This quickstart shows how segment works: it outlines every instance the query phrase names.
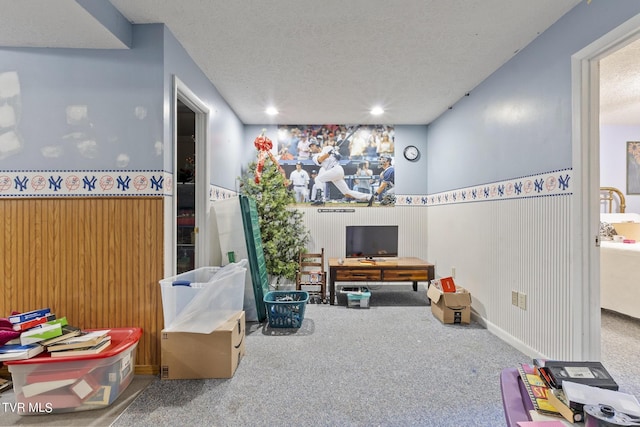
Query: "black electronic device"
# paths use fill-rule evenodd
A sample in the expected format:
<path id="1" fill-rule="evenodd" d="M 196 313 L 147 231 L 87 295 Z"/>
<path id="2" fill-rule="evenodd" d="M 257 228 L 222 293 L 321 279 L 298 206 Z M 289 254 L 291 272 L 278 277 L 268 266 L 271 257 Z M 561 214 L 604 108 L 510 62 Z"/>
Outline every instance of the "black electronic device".
<path id="1" fill-rule="evenodd" d="M 398 225 L 356 225 L 352 226 L 346 226 L 346 258 L 360 258 L 371 259 L 381 257 L 398 257 Z"/>
<path id="2" fill-rule="evenodd" d="M 548 373 L 552 382 L 551 386 L 558 388 L 562 388 L 562 382 L 566 380 L 595 387 L 613 390 L 618 390 L 618 385 L 605 368 L 600 361 L 567 361 L 547 360 L 544 366 Z"/>

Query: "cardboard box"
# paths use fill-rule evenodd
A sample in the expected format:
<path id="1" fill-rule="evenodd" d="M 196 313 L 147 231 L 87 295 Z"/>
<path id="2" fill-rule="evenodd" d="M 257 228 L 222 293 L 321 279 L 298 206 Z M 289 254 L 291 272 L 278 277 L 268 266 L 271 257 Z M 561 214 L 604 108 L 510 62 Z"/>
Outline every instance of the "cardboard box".
<path id="1" fill-rule="evenodd" d="M 434 286 L 429 286 L 427 295 L 431 300 L 431 309 L 434 316 L 444 323 L 457 323 L 466 324 L 470 323 L 471 294 L 465 289 L 457 285 L 456 293 L 445 293 Z"/>
<path id="2" fill-rule="evenodd" d="M 161 379 L 194 379 L 217 378 L 232 378 L 245 352 L 245 312 L 240 310 L 210 334 L 161 331 Z"/>

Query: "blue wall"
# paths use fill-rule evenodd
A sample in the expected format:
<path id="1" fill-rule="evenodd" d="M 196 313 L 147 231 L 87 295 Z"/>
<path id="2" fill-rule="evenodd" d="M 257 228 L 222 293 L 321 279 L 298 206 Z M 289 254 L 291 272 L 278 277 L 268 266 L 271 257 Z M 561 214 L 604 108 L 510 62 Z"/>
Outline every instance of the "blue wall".
<path id="1" fill-rule="evenodd" d="M 111 50 L 78 49 L 0 48 L 0 75 L 16 74 L 19 81 L 19 93 L 8 100 L 16 109 L 19 120 L 15 128 L 21 145 L 20 149 L 0 160 L 0 168 L 24 170 L 35 169 L 59 170 L 70 169 L 90 170 L 101 169 L 162 169 L 162 157 L 156 150 L 155 143 L 162 140 L 162 56 L 162 26 L 135 26 L 133 33 L 133 49 Z"/>
<path id="2" fill-rule="evenodd" d="M 243 151 L 243 125 L 218 92 L 167 28 L 162 24 L 132 25 L 132 49 L 74 49 L 0 48 L 0 101 L 8 106 L 0 110 L 0 170 L 23 171 L 43 170 L 48 171 L 144 170 L 173 172 L 173 80 L 175 74 L 211 111 L 208 132 L 209 152 L 211 167 L 210 183 L 228 189 L 235 189 Z"/>
<path id="3" fill-rule="evenodd" d="M 243 146 L 244 130 L 241 122 L 214 86 L 197 66 L 170 31 L 165 26 L 164 97 L 165 106 L 170 106 L 173 98 L 173 78 L 174 74 L 205 104 L 209 107 L 210 113 L 208 133 L 210 169 L 210 183 L 231 190 L 235 190 L 237 186 L 236 179 L 240 174 L 240 166 L 242 162 L 242 158 L 247 150 Z M 173 133 L 170 120 L 165 115 L 165 126 L 164 130 L 165 140 L 171 140 Z M 170 113 L 170 109 L 165 107 L 165 113 Z"/>
<path id="4" fill-rule="evenodd" d="M 421 125 L 397 125 L 395 128 L 395 160 L 396 176 L 396 194 L 407 195 L 422 195 L 427 194 L 427 178 L 428 166 L 427 143 L 427 126 Z M 421 154 L 420 158 L 414 162 L 407 161 L 403 156 L 403 149 L 409 145 L 414 145 L 420 150 Z"/>
<path id="5" fill-rule="evenodd" d="M 578 51 L 640 12 L 640 2 L 633 0 L 617 0 L 612 8 L 612 2 L 603 1 L 581 2 L 507 63 L 436 120 L 428 127 L 428 155 L 427 186 L 429 194 L 572 167 L 572 153 L 571 56 Z"/>
<path id="6" fill-rule="evenodd" d="M 119 50 L 0 48 L 0 93 L 2 97 L 2 77 L 16 75 L 19 80 L 19 94 L 3 100 L 13 107 L 17 115 L 16 134 L 20 145 L 4 152 L 0 145 L 0 169 L 23 170 L 43 169 L 52 170 L 78 169 L 171 170 L 173 74 L 177 75 L 212 111 L 209 128 L 211 184 L 235 190 L 241 170 L 255 155 L 252 143 L 258 127 L 245 127 L 167 28 L 163 24 L 132 25 L 132 48 Z M 639 12 L 640 2 L 633 0 L 617 0 L 615 9 L 603 1 L 582 2 L 480 85 L 429 126 L 396 126 L 397 193 L 402 194 L 427 194 L 571 167 L 571 55 Z M 402 149 L 411 143 L 424 149 L 420 161 L 411 164 L 402 158 Z M 80 107 L 78 119 L 70 121 L 67 106 L 86 106 L 86 117 Z"/>

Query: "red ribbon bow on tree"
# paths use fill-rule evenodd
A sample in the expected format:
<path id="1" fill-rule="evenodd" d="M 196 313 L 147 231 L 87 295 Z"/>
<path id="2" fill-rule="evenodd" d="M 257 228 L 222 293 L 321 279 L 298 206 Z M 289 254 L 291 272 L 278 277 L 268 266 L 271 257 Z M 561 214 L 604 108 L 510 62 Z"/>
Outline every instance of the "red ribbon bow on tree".
<path id="1" fill-rule="evenodd" d="M 279 164 L 277 160 L 271 151 L 273 147 L 273 143 L 269 138 L 265 136 L 266 129 L 263 129 L 261 135 L 257 137 L 254 141 L 255 146 L 258 151 L 258 160 L 256 168 L 254 180 L 256 184 L 259 184 L 267 155 L 277 167 L 284 179 L 284 185 L 287 186 L 287 181 L 285 172 Z"/>

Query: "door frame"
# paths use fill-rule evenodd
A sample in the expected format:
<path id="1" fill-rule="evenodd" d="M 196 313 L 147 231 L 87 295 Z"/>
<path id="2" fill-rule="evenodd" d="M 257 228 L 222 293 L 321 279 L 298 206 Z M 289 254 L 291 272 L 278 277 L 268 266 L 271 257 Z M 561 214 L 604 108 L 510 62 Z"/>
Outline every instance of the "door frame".
<path id="1" fill-rule="evenodd" d="M 600 82 L 599 61 L 604 57 L 640 38 L 640 14 L 632 18 L 571 56 L 572 90 L 572 150 L 574 170 L 574 192 L 572 208 L 574 212 L 572 247 L 574 261 L 572 271 L 573 277 L 570 295 L 574 301 L 572 317 L 573 326 L 572 347 L 576 360 L 601 360 L 600 255 L 598 239 L 599 232 L 600 154 L 599 114 L 600 110 L 599 88 Z"/>
<path id="2" fill-rule="evenodd" d="M 177 123 L 178 117 L 177 105 L 178 99 L 194 112 L 195 116 L 195 196 L 195 256 L 194 269 L 208 265 L 210 251 L 205 236 L 209 236 L 209 201 L 210 187 L 209 183 L 210 169 L 208 150 L 208 128 L 210 109 L 187 85 L 174 74 L 173 79 L 172 113 L 173 143 L 173 160 L 172 164 L 174 175 L 172 192 L 174 196 L 172 206 L 172 232 L 171 245 L 172 259 L 171 269 L 175 275 L 176 269 L 177 247 L 176 243 L 177 227 L 176 221 L 177 211 L 177 184 L 176 173 L 178 169 L 177 160 Z"/>

